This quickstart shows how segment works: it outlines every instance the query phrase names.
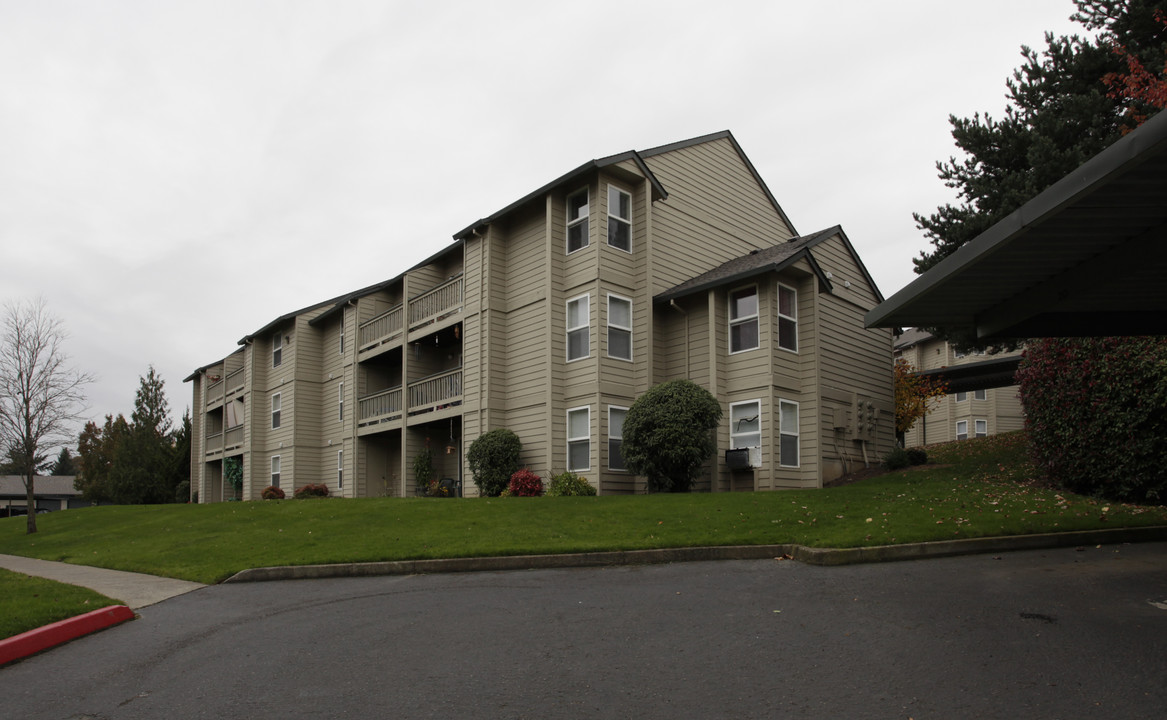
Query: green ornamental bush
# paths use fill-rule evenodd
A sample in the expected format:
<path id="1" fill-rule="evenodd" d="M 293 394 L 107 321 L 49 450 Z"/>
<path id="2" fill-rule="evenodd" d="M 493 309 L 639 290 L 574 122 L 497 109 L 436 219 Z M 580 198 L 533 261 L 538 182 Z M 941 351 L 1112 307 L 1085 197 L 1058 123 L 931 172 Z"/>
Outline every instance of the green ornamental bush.
<path id="1" fill-rule="evenodd" d="M 552 476 L 546 492 L 547 497 L 570 496 L 595 496 L 598 490 L 585 479 L 573 472 L 568 471 Z"/>
<path id="2" fill-rule="evenodd" d="M 1131 503 L 1167 503 L 1167 375 L 1167 337 L 1046 338 L 1029 344 L 1017 374 L 1034 464 L 1053 482 L 1072 491 Z"/>
<path id="3" fill-rule="evenodd" d="M 921 448 L 907 448 L 906 453 L 909 464 L 914 466 L 927 464 L 928 458 L 926 451 Z"/>
<path id="4" fill-rule="evenodd" d="M 520 464 L 521 442 L 515 433 L 507 429 L 499 428 L 481 435 L 472 442 L 467 452 L 467 461 L 474 480 L 482 495 L 491 497 L 500 495 L 507 487 L 511 476 L 519 469 Z"/>
<path id="5" fill-rule="evenodd" d="M 908 467 L 912 464 L 909 458 L 908 452 L 902 448 L 896 447 L 885 456 L 882 462 L 883 467 L 889 471 L 899 470 Z"/>
<path id="6" fill-rule="evenodd" d="M 702 466 L 716 451 L 716 441 L 713 433 L 722 415 L 720 403 L 706 389 L 688 380 L 675 380 L 656 385 L 639 397 L 628 410 L 623 427 L 622 453 L 629 470 L 646 478 L 649 492 L 687 492 Z"/>

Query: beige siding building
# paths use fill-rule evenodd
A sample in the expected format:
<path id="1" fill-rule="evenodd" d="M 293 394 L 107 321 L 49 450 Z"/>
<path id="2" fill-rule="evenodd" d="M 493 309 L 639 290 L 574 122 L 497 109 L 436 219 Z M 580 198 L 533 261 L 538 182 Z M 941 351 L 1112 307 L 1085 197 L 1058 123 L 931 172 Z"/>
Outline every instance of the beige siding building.
<path id="1" fill-rule="evenodd" d="M 194 371 L 193 486 L 202 502 L 256 497 L 271 484 L 288 491 L 308 483 L 326 483 L 336 497 L 403 496 L 414 494 L 413 457 L 427 445 L 433 453 L 435 473 L 476 492 L 464 459 L 470 443 L 488 429 L 509 428 L 523 440 L 523 463 L 541 476 L 575 470 L 604 493 L 643 492 L 644 482 L 624 469 L 620 450 L 623 415 L 641 393 L 658 382 L 687 377 L 710 390 L 724 405 L 718 455 L 696 487 L 712 491 L 815 487 L 866 461 L 875 462 L 893 446 L 891 331 L 863 329 L 862 317 L 883 299 L 840 227 L 800 237 L 730 133 L 724 132 L 657 148 L 591 161 L 457 233 L 452 245 L 393 279 L 284 315 L 243 339 L 234 354 Z"/>
<path id="2" fill-rule="evenodd" d="M 1024 428 L 1024 415 L 1016 385 L 963 392 L 955 392 L 929 401 L 929 412 L 908 430 L 904 438 L 905 447 L 916 447 L 1019 430 Z M 936 338 L 924 331 L 910 329 L 897 338 L 895 344 L 895 357 L 904 359 L 917 370 L 927 370 L 968 365 L 994 358 L 1012 357 L 1020 355 L 1020 350 L 995 354 L 978 353 L 960 354 L 946 341 Z"/>

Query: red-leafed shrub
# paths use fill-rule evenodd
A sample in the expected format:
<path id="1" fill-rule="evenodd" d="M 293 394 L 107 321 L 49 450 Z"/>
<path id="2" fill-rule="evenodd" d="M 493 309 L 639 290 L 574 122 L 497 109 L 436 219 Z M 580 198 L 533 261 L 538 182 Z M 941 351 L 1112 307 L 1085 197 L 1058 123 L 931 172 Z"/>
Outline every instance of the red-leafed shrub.
<path id="1" fill-rule="evenodd" d="M 273 486 L 269 486 L 262 491 L 261 496 L 263 500 L 285 499 L 286 493 L 280 488 Z"/>
<path id="2" fill-rule="evenodd" d="M 1097 495 L 1120 501 L 1164 503 L 1167 499 L 1167 379 L 1167 337 L 1047 339 L 1029 344 L 1017 374 L 1034 463 L 1052 481 L 1075 492 Z"/>
<path id="3" fill-rule="evenodd" d="M 507 489 L 508 495 L 519 497 L 538 497 L 543 495 L 544 489 L 542 478 L 528 469 L 524 468 L 512 474 Z"/>
<path id="4" fill-rule="evenodd" d="M 325 498 L 329 497 L 329 490 L 326 484 L 307 484 L 295 490 L 293 497 L 297 499 Z"/>

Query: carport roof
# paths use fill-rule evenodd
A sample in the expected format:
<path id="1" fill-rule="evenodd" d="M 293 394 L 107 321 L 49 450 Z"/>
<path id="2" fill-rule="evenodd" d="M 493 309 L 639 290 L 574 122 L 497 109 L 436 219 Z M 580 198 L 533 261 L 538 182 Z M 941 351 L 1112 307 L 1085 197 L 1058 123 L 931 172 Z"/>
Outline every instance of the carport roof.
<path id="1" fill-rule="evenodd" d="M 961 327 L 974 329 L 979 338 L 1002 338 L 1142 334 L 1167 334 L 1167 284 L 1162 276 L 1167 263 L 1167 112 L 1158 114 L 964 246 L 865 315 L 867 327 Z"/>

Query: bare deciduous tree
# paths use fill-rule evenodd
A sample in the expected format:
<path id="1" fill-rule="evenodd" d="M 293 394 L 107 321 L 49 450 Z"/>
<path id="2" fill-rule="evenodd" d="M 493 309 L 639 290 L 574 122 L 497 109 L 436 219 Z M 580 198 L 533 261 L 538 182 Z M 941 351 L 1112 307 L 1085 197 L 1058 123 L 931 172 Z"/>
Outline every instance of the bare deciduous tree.
<path id="1" fill-rule="evenodd" d="M 46 460 L 45 451 L 59 444 L 73 442 L 73 428 L 85 408 L 84 386 L 93 380 L 91 376 L 71 368 L 63 348 L 66 333 L 60 320 L 49 312 L 43 299 L 5 303 L 1 321 L 3 328 L 0 343 L 0 440 L 24 481 L 28 506 L 27 533 L 36 533 L 35 473 Z"/>

